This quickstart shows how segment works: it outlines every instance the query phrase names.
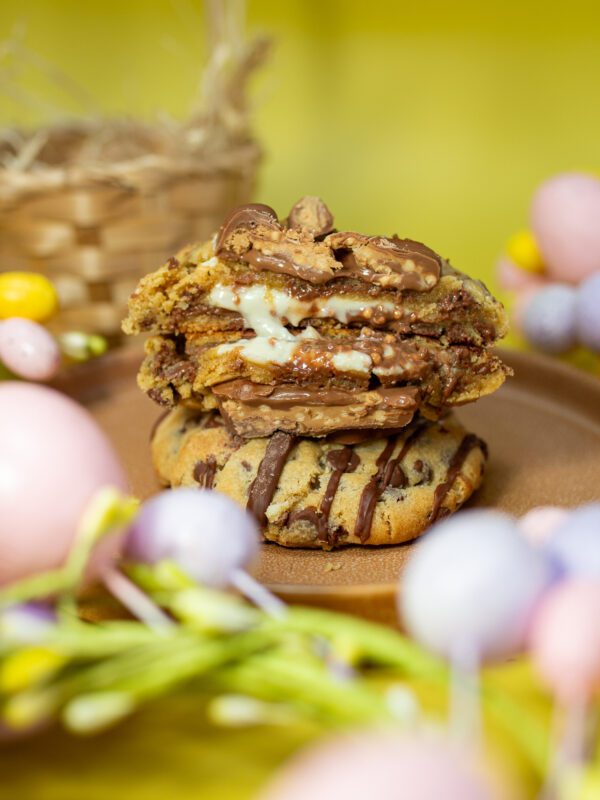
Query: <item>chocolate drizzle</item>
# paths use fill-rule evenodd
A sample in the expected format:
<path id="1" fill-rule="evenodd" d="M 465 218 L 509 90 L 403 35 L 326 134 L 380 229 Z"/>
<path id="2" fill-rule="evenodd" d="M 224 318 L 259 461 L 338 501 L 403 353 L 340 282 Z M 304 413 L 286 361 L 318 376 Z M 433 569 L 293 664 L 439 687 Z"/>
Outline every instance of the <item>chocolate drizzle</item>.
<path id="1" fill-rule="evenodd" d="M 216 460 L 214 456 L 210 456 L 204 461 L 198 461 L 195 465 L 193 471 L 193 476 L 201 488 L 212 489 L 213 487 L 217 466 Z"/>
<path id="2" fill-rule="evenodd" d="M 436 521 L 443 513 L 442 505 L 460 473 L 463 466 L 471 450 L 479 447 L 483 452 L 485 457 L 487 457 L 487 445 L 474 434 L 469 434 L 464 437 L 455 453 L 451 459 L 445 481 L 436 488 L 434 495 L 433 507 L 430 516 L 430 522 Z"/>
<path id="3" fill-rule="evenodd" d="M 277 432 L 269 439 L 265 453 L 258 469 L 256 477 L 250 486 L 246 509 L 253 514 L 261 525 L 265 525 L 267 521 L 266 511 L 271 502 L 287 459 L 296 443 L 296 437 L 282 432 Z"/>
<path id="4" fill-rule="evenodd" d="M 410 449 L 428 425 L 422 420 L 406 438 L 399 453 L 395 459 L 390 458 L 399 443 L 400 437 L 389 440 L 376 461 L 377 471 L 364 488 L 360 498 L 354 533 L 364 544 L 370 535 L 374 513 L 377 502 L 387 487 L 402 488 L 407 485 L 407 478 L 402 468 L 401 464 Z"/>
<path id="5" fill-rule="evenodd" d="M 155 436 L 160 425 L 169 413 L 169 410 L 167 409 L 160 414 L 154 422 L 151 428 L 149 439 L 151 443 Z"/>
<path id="6" fill-rule="evenodd" d="M 336 530 L 330 530 L 329 523 L 330 512 L 343 474 L 355 471 L 360 464 L 360 460 L 351 447 L 343 447 L 330 451 L 327 455 L 327 460 L 332 469 L 332 471 L 320 504 L 319 509 L 310 507 L 293 512 L 288 516 L 288 524 L 300 520 L 307 520 L 315 526 L 318 534 L 318 540 L 333 546 L 336 542 Z"/>

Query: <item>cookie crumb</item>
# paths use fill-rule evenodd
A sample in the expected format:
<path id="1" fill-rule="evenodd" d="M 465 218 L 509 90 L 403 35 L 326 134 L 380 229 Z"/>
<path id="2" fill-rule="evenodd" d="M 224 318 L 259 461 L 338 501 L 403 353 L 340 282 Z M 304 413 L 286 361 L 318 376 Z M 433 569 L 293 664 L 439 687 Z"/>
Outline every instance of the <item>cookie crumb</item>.
<path id="1" fill-rule="evenodd" d="M 325 564 L 324 568 L 324 572 L 328 572 L 340 570 L 342 565 L 339 563 L 333 563 L 329 561 Z"/>

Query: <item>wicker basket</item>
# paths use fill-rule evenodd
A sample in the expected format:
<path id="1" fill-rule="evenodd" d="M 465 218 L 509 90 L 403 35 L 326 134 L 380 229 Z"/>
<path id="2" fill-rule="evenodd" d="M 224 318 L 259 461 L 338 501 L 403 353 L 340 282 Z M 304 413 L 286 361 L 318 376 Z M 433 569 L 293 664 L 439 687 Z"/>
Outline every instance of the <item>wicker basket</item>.
<path id="1" fill-rule="evenodd" d="M 45 274 L 55 283 L 61 300 L 61 311 L 51 324 L 56 332 L 75 329 L 104 334 L 114 340 L 118 338 L 126 301 L 140 276 L 153 269 L 185 243 L 209 236 L 231 206 L 250 199 L 261 151 L 249 132 L 244 93 L 245 78 L 261 60 L 267 46 L 263 40 L 236 52 L 225 75 L 222 35 L 216 68 L 207 67 L 204 92 L 208 99 L 203 112 L 184 124 L 99 120 L 58 125 L 27 132 L 14 129 L 0 131 L 0 270 L 31 270 Z"/>

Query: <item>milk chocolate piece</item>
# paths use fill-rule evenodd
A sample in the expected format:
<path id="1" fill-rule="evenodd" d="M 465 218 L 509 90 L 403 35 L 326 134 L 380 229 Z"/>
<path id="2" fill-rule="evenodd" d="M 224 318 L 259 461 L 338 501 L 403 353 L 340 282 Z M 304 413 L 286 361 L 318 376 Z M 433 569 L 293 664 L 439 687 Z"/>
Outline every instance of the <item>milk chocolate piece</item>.
<path id="1" fill-rule="evenodd" d="M 215 248 L 216 255 L 220 255 L 226 252 L 240 255 L 247 251 L 252 245 L 252 237 L 260 232 L 264 235 L 270 231 L 278 231 L 281 227 L 275 212 L 269 205 L 252 203 L 237 207 L 227 216 L 220 229 Z"/>
<path id="2" fill-rule="evenodd" d="M 344 268 L 340 275 L 357 277 L 370 282 L 403 290 L 426 291 L 430 290 L 438 283 L 441 273 L 442 261 L 439 255 L 423 244 L 415 241 L 396 237 L 370 236 L 349 232 L 337 232 L 326 237 L 324 242 L 329 245 Z"/>
<path id="3" fill-rule="evenodd" d="M 308 231 L 316 238 L 332 232 L 334 219 L 330 211 L 323 201 L 319 197 L 313 196 L 305 196 L 298 201 L 292 208 L 289 214 L 286 222 L 288 227 Z"/>
<path id="4" fill-rule="evenodd" d="M 372 405 L 411 410 L 416 410 L 420 397 L 419 389 L 413 386 L 390 388 L 382 388 L 365 393 L 306 386 L 301 387 L 293 384 L 269 385 L 257 384 L 247 380 L 237 379 L 211 387 L 215 395 L 240 402 L 250 406 L 259 406 L 263 405 L 279 409 L 288 409 L 295 406 L 340 406 L 358 404 L 364 401 L 364 394 L 368 395 Z"/>

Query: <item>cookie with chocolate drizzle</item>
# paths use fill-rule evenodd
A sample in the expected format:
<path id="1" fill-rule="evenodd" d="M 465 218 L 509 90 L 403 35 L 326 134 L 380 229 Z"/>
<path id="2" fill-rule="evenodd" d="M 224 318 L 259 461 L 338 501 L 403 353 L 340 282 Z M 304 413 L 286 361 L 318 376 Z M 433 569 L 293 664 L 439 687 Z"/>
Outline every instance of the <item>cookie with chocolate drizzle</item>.
<path id="1" fill-rule="evenodd" d="M 350 545 L 380 545 L 407 542 L 421 534 L 432 522 L 457 510 L 481 484 L 487 453 L 484 442 L 464 429 L 451 414 L 438 422 L 419 418 L 404 428 L 386 431 L 384 436 L 352 434 L 324 439 L 311 439 L 280 432 L 269 437 L 245 440 L 231 434 L 215 412 L 204 415 L 179 406 L 158 424 L 152 443 L 153 461 L 160 477 L 166 485 L 208 487 L 225 493 L 256 516 L 266 539 L 288 547 L 332 548 Z"/>

